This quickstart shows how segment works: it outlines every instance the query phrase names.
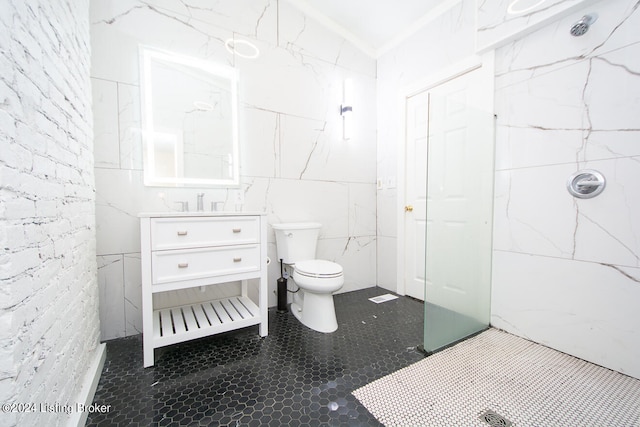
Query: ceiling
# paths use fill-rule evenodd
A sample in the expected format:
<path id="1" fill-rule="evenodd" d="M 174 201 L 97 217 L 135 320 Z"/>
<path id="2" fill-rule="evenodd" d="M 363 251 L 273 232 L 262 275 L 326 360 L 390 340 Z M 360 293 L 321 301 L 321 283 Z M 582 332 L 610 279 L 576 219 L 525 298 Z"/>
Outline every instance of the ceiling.
<path id="1" fill-rule="evenodd" d="M 391 45 L 419 27 L 422 23 L 448 4 L 452 0 L 288 0 L 307 14 L 338 32 L 344 37 L 373 56 L 377 56 Z"/>

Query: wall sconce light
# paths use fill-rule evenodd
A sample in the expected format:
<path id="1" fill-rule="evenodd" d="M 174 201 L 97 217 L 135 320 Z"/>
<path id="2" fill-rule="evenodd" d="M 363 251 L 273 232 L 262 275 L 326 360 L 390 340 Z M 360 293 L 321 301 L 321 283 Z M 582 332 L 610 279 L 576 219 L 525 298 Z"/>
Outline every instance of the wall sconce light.
<path id="1" fill-rule="evenodd" d="M 343 87 L 343 103 L 340 107 L 340 113 L 342 117 L 343 121 L 343 140 L 349 140 L 352 135 L 352 130 L 353 120 L 351 116 L 353 108 L 352 109 L 353 101 L 353 84 L 352 79 L 345 79 Z"/>

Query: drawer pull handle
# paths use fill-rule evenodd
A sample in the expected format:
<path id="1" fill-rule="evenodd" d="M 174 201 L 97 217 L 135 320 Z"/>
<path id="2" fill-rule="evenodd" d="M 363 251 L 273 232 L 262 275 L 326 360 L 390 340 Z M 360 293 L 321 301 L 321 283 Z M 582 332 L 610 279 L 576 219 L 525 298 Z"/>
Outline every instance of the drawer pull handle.
<path id="1" fill-rule="evenodd" d="M 234 228 L 232 229 L 233 233 L 239 233 L 241 232 L 241 228 Z"/>
<path id="2" fill-rule="evenodd" d="M 188 234 L 188 231 L 178 231 L 177 234 L 179 236 L 184 236 Z"/>
<path id="3" fill-rule="evenodd" d="M 179 263 L 178 266 L 178 268 L 186 268 L 188 267 L 188 263 Z"/>
<path id="4" fill-rule="evenodd" d="M 240 257 L 234 257 L 233 260 L 233 262 L 241 262 L 242 260 L 242 258 Z"/>

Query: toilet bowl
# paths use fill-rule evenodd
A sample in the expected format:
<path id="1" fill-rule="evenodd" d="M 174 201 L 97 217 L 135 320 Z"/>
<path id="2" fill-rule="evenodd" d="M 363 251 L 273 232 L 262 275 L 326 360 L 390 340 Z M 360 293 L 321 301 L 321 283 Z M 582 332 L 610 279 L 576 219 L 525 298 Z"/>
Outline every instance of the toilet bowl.
<path id="1" fill-rule="evenodd" d="M 327 333 L 334 332 L 338 327 L 332 294 L 341 288 L 344 283 L 343 268 L 338 264 L 330 261 L 315 259 L 316 246 L 321 224 L 317 223 L 287 223 L 271 225 L 275 231 L 278 256 L 287 265 L 293 268 L 292 280 L 301 290 L 294 294 L 291 310 L 295 317 L 304 325 L 319 332 Z"/>

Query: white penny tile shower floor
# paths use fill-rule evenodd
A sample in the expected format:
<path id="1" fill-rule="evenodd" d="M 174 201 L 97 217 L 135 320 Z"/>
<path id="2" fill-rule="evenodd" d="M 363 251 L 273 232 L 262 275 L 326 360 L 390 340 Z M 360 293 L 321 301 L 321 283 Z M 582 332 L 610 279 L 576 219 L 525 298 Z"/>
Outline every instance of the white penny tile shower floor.
<path id="1" fill-rule="evenodd" d="M 496 329 L 490 329 L 478 335 L 355 390 L 352 394 L 383 424 L 389 426 L 573 426 L 640 426 L 640 380 L 615 372 Z"/>

